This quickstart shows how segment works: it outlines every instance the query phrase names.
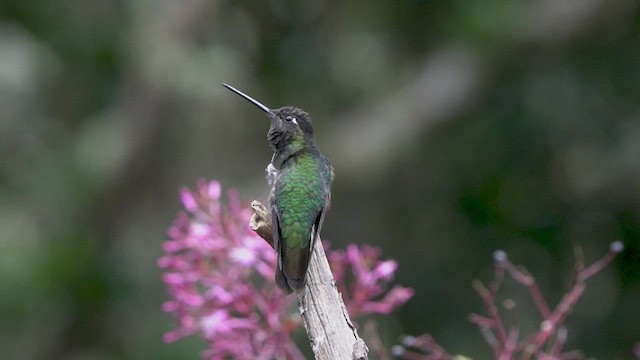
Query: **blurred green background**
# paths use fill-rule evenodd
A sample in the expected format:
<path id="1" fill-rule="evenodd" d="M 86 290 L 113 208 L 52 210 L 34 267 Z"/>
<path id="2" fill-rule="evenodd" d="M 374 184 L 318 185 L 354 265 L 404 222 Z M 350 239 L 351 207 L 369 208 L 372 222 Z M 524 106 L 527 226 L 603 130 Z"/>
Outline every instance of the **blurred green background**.
<path id="1" fill-rule="evenodd" d="M 159 306 L 167 298 L 156 264 L 167 227 L 179 209 L 178 188 L 193 185 L 198 177 L 221 180 L 224 187 L 236 187 L 246 201 L 268 195 L 263 171 L 271 156 L 265 137 L 269 123 L 262 113 L 219 85 L 226 81 L 270 106 L 296 105 L 312 113 L 319 145 L 336 167 L 332 206 L 322 236 L 340 248 L 351 242 L 375 244 L 400 263 L 396 281 L 416 289 L 416 296 L 394 316 L 379 319 L 379 327 L 389 347 L 400 333 L 432 333 L 448 350 L 486 360 L 491 354 L 477 329 L 467 321 L 467 313 L 485 311 L 469 283 L 476 277 L 488 282 L 492 274 L 492 251 L 503 248 L 513 261 L 533 271 L 549 302 L 554 305 L 571 284 L 574 245 L 583 247 L 588 261 L 601 257 L 613 240 L 622 240 L 627 248 L 612 265 L 594 278 L 569 319 L 569 348 L 581 348 L 589 357 L 627 359 L 640 336 L 640 6 L 638 0 L 432 1 L 298 1 L 132 0 L 3 0 L 0 4 L 0 350 L 2 359 L 195 359 L 206 345 L 194 338 L 165 346 L 160 335 L 174 326 Z M 513 285 L 504 290 L 517 301 L 517 320 L 525 331 L 538 320 L 525 290 Z"/>

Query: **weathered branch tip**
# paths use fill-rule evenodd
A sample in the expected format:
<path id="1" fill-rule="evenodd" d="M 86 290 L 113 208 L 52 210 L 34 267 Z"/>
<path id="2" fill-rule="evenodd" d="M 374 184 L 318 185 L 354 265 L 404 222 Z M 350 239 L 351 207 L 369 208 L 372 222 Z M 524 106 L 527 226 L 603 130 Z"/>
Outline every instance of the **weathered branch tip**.
<path id="1" fill-rule="evenodd" d="M 272 224 L 271 215 L 269 211 L 260 201 L 255 200 L 250 204 L 254 212 L 251 218 L 249 224 L 252 230 L 253 230 L 261 237 L 265 240 L 274 248 L 273 239 Z"/>

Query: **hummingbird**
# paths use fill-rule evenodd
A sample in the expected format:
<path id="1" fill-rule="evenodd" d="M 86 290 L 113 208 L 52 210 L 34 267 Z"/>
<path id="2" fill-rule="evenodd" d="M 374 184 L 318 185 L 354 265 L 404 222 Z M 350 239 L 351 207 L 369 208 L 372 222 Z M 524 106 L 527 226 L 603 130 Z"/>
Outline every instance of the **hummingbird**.
<path id="1" fill-rule="evenodd" d="M 271 188 L 269 201 L 272 217 L 274 247 L 277 254 L 277 265 L 275 280 L 278 287 L 288 294 L 303 289 L 306 282 L 306 274 L 314 247 L 320 233 L 331 200 L 331 186 L 334 176 L 333 168 L 328 160 L 320 151 L 316 143 L 310 116 L 303 110 L 289 105 L 276 109 L 271 109 L 228 84 L 222 84 L 228 89 L 244 98 L 266 113 L 270 120 L 270 127 L 266 138 L 273 152 L 272 158 L 266 169 L 268 183 Z"/>

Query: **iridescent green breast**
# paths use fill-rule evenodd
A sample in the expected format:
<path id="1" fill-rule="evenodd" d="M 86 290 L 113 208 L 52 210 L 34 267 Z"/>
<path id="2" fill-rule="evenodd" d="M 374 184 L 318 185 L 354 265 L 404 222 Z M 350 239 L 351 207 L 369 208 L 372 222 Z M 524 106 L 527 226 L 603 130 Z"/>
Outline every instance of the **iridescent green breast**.
<path id="1" fill-rule="evenodd" d="M 275 204 L 279 214 L 282 239 L 288 248 L 306 247 L 310 244 L 311 228 L 319 213 L 325 207 L 328 197 L 329 186 L 324 175 L 329 169 L 327 164 L 323 157 L 312 153 L 305 153 L 298 156 L 280 172 L 276 184 L 276 194 Z"/>

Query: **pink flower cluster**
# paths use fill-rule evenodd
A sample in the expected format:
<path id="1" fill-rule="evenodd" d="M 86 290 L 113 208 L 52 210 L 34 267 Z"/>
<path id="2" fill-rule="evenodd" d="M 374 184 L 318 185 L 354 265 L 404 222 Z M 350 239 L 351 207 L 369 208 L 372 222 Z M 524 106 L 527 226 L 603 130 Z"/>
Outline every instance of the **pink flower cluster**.
<path id="1" fill-rule="evenodd" d="M 387 284 L 392 281 L 398 265 L 395 260 L 380 261 L 381 250 L 377 247 L 367 245 L 357 246 L 350 243 L 345 251 L 329 251 L 327 255 L 338 289 L 341 293 L 350 316 L 354 318 L 374 313 L 383 314 L 389 314 L 396 308 L 407 302 L 413 295 L 413 289 L 397 285 L 387 292 Z M 355 279 L 348 284 L 348 278 Z"/>
<path id="2" fill-rule="evenodd" d="M 267 280 L 273 277 L 276 261 L 274 250 L 247 226 L 251 213 L 248 208 L 242 207 L 237 194 L 231 190 L 228 195 L 229 205 L 225 208 L 220 203 L 221 185 L 214 181 L 208 183 L 200 180 L 194 193 L 186 188 L 181 190 L 181 200 L 188 213 L 180 213 L 168 231 L 169 239 L 162 245 L 166 254 L 157 261 L 163 272 L 163 278 L 172 299 L 163 304 L 163 310 L 173 315 L 179 327 L 165 334 L 164 342 L 173 342 L 183 337 L 197 333 L 211 344 L 203 356 L 208 359 L 222 359 L 228 357 L 248 359 L 301 358 L 300 352 L 291 339 L 290 334 L 298 325 L 299 321 L 291 318 L 288 311 L 295 298 L 282 296 L 281 292 Z"/>
<path id="3" fill-rule="evenodd" d="M 276 262 L 275 252 L 266 241 L 259 237 L 248 225 L 252 210 L 241 203 L 235 191 L 228 191 L 228 206 L 221 205 L 221 185 L 216 181 L 207 182 L 200 180 L 195 191 L 184 188 L 181 192 L 181 200 L 187 212 L 179 214 L 168 231 L 169 240 L 162 245 L 165 253 L 157 262 L 171 298 L 163 304 L 163 310 L 175 318 L 178 327 L 164 335 L 164 342 L 173 342 L 186 336 L 199 335 L 208 341 L 210 347 L 203 354 L 204 359 L 271 359 L 275 358 L 302 359 L 303 355 L 292 339 L 291 333 L 300 327 L 301 321 L 293 305 L 295 296 L 287 296 L 275 286 L 274 277 Z M 328 255 L 337 282 L 351 316 L 356 317 L 374 313 L 387 314 L 410 299 L 413 293 L 411 289 L 397 286 L 385 294 L 386 286 L 393 278 L 398 263 L 392 260 L 380 261 L 380 250 L 375 247 L 350 245 L 346 251 L 329 251 Z M 352 283 L 345 283 L 348 277 Z"/>

